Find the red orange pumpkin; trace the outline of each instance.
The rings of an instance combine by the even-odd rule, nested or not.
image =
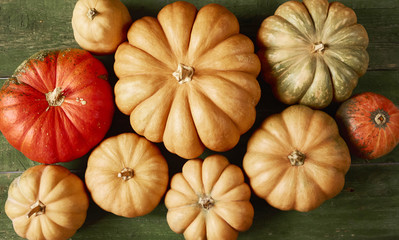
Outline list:
[[[339,108],[336,114],[336,119],[340,127],[340,129],[348,144],[352,152],[359,157],[367,159],[375,159],[387,154],[395,148],[399,142],[399,110],[392,101],[382,95],[370,92],[366,92],[357,95],[344,102]]]
[[[65,49],[61,50],[40,51],[22,63],[17,69],[13,75],[3,86],[0,91],[0,129],[9,143],[31,160],[47,164],[71,161],[84,155],[92,148],[103,139],[111,124],[114,110],[113,96],[111,87],[107,80],[108,74],[102,63],[85,50],[75,49]]]

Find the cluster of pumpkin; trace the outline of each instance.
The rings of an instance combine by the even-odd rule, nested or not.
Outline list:
[[[204,160],[192,159],[201,155],[205,148],[220,152],[234,148],[241,136],[253,126],[256,115],[255,108],[262,94],[257,79],[260,70],[273,88],[275,97],[287,104],[298,104],[289,107],[280,114],[269,116],[250,138],[242,166],[255,193],[277,209],[287,210],[310,211],[342,191],[351,160],[348,145],[363,158],[377,158],[391,151],[399,142],[399,111],[392,102],[380,95],[367,93],[350,98],[360,76],[365,73],[368,65],[368,37],[364,28],[358,24],[353,10],[337,2],[329,4],[327,0],[290,1],[281,5],[272,16],[265,19],[258,32],[259,53],[255,55],[253,41],[239,32],[239,23],[233,14],[219,4],[209,4],[198,10],[188,2],[176,2],[165,6],[156,17],[144,17],[132,23],[128,10],[119,0],[81,0],[76,3],[72,19],[75,39],[81,47],[95,54],[115,54],[114,70],[119,79],[114,89],[116,104],[119,110],[130,117],[131,126],[136,133],[124,133],[102,141],[111,124],[114,111],[114,100],[107,73],[102,63],[85,50],[73,49],[40,52],[22,63],[1,89],[0,102],[0,129],[10,144],[32,160],[47,164],[70,161],[82,156],[100,143],[90,154],[85,175],[85,183],[95,203],[105,210],[121,216],[134,217],[148,214],[159,204],[167,189],[169,180],[167,163],[154,142],[162,142],[169,151],[188,160],[181,171],[170,180],[170,190],[166,193],[167,221],[173,231],[184,234],[186,239],[233,239],[252,225],[254,210],[250,202],[251,188],[245,183],[243,171],[221,155],[211,155]],[[29,239],[66,239],[73,235],[85,220],[89,201],[83,182],[66,168],[56,165],[39,165],[29,169],[11,183],[5,209],[19,235]],[[337,113],[340,130],[333,118],[319,109],[328,106],[332,101],[343,102]],[[341,138],[340,129],[346,141]]]

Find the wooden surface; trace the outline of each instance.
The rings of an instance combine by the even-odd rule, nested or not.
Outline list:
[[[255,209],[254,223],[250,230],[239,235],[239,239],[367,239],[390,240],[399,239],[399,147],[392,152],[379,159],[370,162],[353,157],[351,167],[347,175],[344,190],[336,197],[327,201],[317,209],[307,213],[301,213],[293,211],[282,211],[272,208],[264,201],[255,196],[251,199]],[[74,40],[70,21],[76,0],[0,0],[0,72],[1,84],[23,60],[39,50],[69,47],[79,47]],[[399,0],[342,0],[341,2],[354,9],[358,17],[358,22],[364,26],[369,34],[370,42],[368,50],[370,57],[368,72],[360,80],[355,93],[371,91],[385,95],[399,105]],[[130,219],[119,217],[104,211],[92,203],[89,208],[88,217],[83,227],[71,239],[182,239],[183,237],[171,231],[166,222],[166,208],[162,202],[152,213],[142,217]],[[9,145],[5,138],[0,134],[0,239],[20,239],[14,232],[11,222],[3,211],[9,184],[26,169],[36,164]],[[284,0],[214,0],[226,7],[236,15],[240,23],[242,32],[254,40],[259,26],[263,19],[271,15]],[[280,112],[285,106],[275,100],[271,95],[269,86],[259,79],[262,90],[262,97],[257,107],[257,119],[253,128],[241,137],[239,144],[233,149],[223,154],[228,157],[231,162],[240,166],[246,147],[246,142],[255,128],[271,113]],[[148,0],[144,1],[132,0],[124,0],[134,20],[144,16],[155,16],[160,9],[172,1]],[[128,117],[117,111],[110,131],[107,136],[131,131]],[[162,144],[158,144],[168,162],[170,169],[170,175],[180,171],[184,161],[176,156],[167,152]],[[64,165],[83,178],[87,156]],[[107,67],[111,76],[111,84],[114,85],[117,80],[113,74],[113,55],[99,57]],[[324,110],[330,114],[334,114],[338,104],[333,104]],[[191,0],[198,8],[212,1]],[[207,151],[204,156],[212,153]]]

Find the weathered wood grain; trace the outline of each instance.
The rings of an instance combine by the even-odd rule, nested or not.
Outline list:
[[[399,177],[399,147],[392,152],[381,158],[369,162],[353,157],[351,167],[346,178],[345,189],[336,197],[326,202],[319,208],[308,213],[288,212],[276,210],[254,195],[252,199],[255,209],[254,224],[248,232],[240,234],[239,239],[297,239],[301,240],[338,239],[357,239],[390,240],[399,239]],[[74,40],[70,21],[76,0],[0,0],[0,86],[8,78],[22,61],[39,50],[56,48],[79,47]],[[368,49],[370,61],[367,73],[359,79],[359,83],[354,93],[371,91],[385,95],[399,105],[399,0],[342,0],[341,2],[355,10],[359,23],[365,27],[369,35],[370,43]],[[162,203],[149,215],[133,219],[122,218],[103,211],[92,202],[86,223],[72,239],[183,239],[183,237],[172,232],[166,222],[166,208]],[[5,216],[4,209],[8,186],[22,171],[36,164],[9,145],[4,136],[0,134],[0,239],[21,239],[15,234],[10,220]],[[241,31],[255,41],[258,27],[265,18],[273,14],[276,8],[286,0],[205,0],[188,0],[199,8],[211,2],[216,2],[225,6],[236,15],[240,23]],[[254,127],[241,137],[239,144],[231,150],[223,153],[233,163],[240,166],[246,150],[246,144],[252,133],[266,117],[273,113],[279,112],[287,106],[275,100],[268,85],[259,76],[259,80],[262,90],[262,97],[257,107],[257,117]],[[174,1],[148,0],[144,1],[132,0],[121,0],[128,8],[134,20],[146,16],[155,16],[163,6]],[[132,130],[129,124],[129,118],[117,110],[112,125],[107,137]],[[158,144],[170,167],[170,176],[181,171],[184,160],[166,151],[162,144]],[[80,159],[62,164],[82,177],[86,166],[87,155]],[[104,63],[110,74],[110,81],[113,86],[117,80],[113,72],[113,55],[97,57]],[[324,110],[333,116],[339,104],[333,104]],[[204,157],[214,152],[206,151]]]

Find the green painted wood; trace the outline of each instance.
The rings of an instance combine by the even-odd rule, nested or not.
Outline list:
[[[315,210],[308,213],[287,212],[274,209],[254,195],[251,200],[255,208],[254,224],[248,232],[240,234],[239,239],[365,239],[388,240],[399,239],[399,227],[397,223],[399,219],[399,147],[385,156],[371,162],[353,157],[352,164],[347,176],[344,191]],[[72,11],[76,0],[0,0],[0,86],[8,78],[22,61],[39,50],[70,47],[78,47],[73,38],[71,23]],[[341,2],[355,10],[359,21],[368,31],[370,42],[368,50],[370,57],[370,62],[367,73],[359,79],[359,83],[354,93],[369,91],[383,94],[399,106],[399,0],[342,0]],[[131,219],[116,216],[102,210],[91,202],[86,222],[72,239],[182,239],[182,235],[177,235],[170,230],[166,221],[166,208],[162,203],[151,213],[142,217]],[[10,220],[4,215],[4,203],[6,199],[8,186],[13,179],[26,169],[36,164],[9,145],[4,136],[0,134],[0,239],[21,239],[15,234]],[[205,0],[189,0],[199,8],[211,2],[216,2],[225,6],[237,16],[243,33],[255,41],[257,30],[263,20],[274,12],[285,0]],[[246,144],[252,133],[266,117],[273,113],[279,112],[286,107],[273,98],[269,87],[259,76],[259,80],[262,90],[262,97],[257,107],[257,118],[253,128],[242,136],[237,146],[231,150],[223,153],[233,163],[240,166],[246,150]],[[149,0],[122,0],[128,8],[133,18],[137,19],[146,16],[155,16],[162,7],[173,1]],[[116,110],[112,126],[107,137],[132,130],[129,124],[129,118]],[[184,160],[168,152],[162,144],[158,144],[170,167],[170,176],[181,171]],[[88,155],[69,163],[62,164],[83,178]],[[113,72],[113,55],[97,57],[104,63],[110,74],[111,85],[115,84],[117,80]],[[339,104],[335,103],[324,110],[333,116]],[[204,157],[214,152],[206,151]]]

